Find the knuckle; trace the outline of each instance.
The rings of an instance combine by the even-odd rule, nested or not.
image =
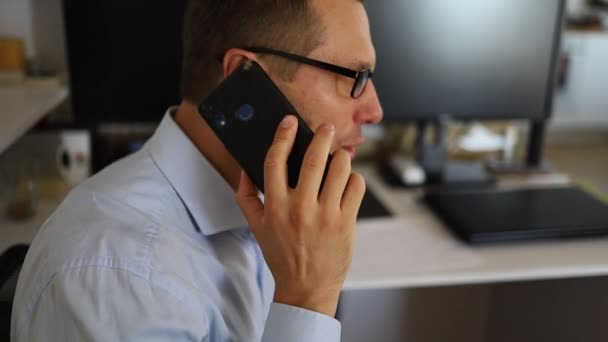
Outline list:
[[[304,204],[298,204],[294,206],[293,206],[290,211],[289,216],[291,223],[297,226],[302,226],[307,225],[307,224],[309,220],[310,214]]]
[[[343,150],[338,150],[340,151],[335,152],[332,158],[332,167],[336,168],[338,171],[342,171],[348,175],[351,171],[351,165],[350,156],[347,152]]]
[[[296,210],[292,210],[289,214],[290,223],[297,226],[301,225],[302,221],[303,221],[303,217],[301,212]]]
[[[289,135],[282,131],[278,131],[275,135],[274,139],[273,144],[283,144],[288,142],[289,140]]]
[[[283,129],[280,127],[278,127],[274,136],[274,139],[273,144],[284,144],[288,143],[293,139],[294,139],[295,134],[296,133],[291,130],[287,129]]]
[[[276,226],[281,224],[283,219],[281,212],[281,211],[276,209],[276,206],[266,206],[266,211],[264,215],[266,222],[272,226]]]
[[[335,223],[335,216],[332,212],[326,211],[320,215],[320,222],[321,227],[325,228],[328,227],[332,227]]]
[[[268,154],[264,162],[264,167],[267,168],[272,169],[277,167],[281,164],[279,156],[275,152],[271,150]]]
[[[325,162],[323,157],[316,153],[308,153],[305,158],[304,163],[305,167],[309,168],[310,169],[315,169],[319,168],[324,167]]]
[[[264,216],[266,222],[270,227],[274,227],[282,225],[281,224],[281,216],[276,213],[269,213]]]

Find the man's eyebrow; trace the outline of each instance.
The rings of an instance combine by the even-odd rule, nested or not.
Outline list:
[[[349,68],[351,68],[356,71],[368,70],[375,71],[376,65],[375,61],[371,61],[360,58],[355,57],[350,63],[346,64],[342,64],[339,62],[340,58],[332,58],[323,59],[323,56],[321,60],[325,60],[332,64],[339,65]],[[341,62],[344,63],[344,61]]]

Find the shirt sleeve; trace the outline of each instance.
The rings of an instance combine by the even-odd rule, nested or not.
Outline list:
[[[102,269],[94,267],[87,267],[68,270],[56,275],[43,292],[33,309],[33,316],[26,329],[20,329],[18,336],[14,336],[14,341],[186,341],[202,341],[209,337],[209,325],[204,316],[199,314],[186,303],[167,291],[151,285],[145,278],[129,272],[116,269]]]
[[[330,316],[304,309],[282,304],[272,303],[269,314],[267,319],[262,342],[282,342],[286,341],[295,342],[340,342],[341,326],[340,322]]]

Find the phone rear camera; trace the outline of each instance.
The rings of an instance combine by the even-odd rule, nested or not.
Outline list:
[[[220,113],[217,113],[213,115],[213,120],[217,126],[221,127],[225,127],[227,123],[227,120],[225,115]]]
[[[252,105],[246,104],[238,108],[235,114],[236,114],[237,119],[241,121],[242,122],[247,122],[251,121],[254,117],[255,113],[255,111]]]

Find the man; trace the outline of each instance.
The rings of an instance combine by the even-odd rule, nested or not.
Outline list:
[[[124,341],[339,341],[340,324],[333,318],[342,285],[351,261],[355,219],[365,188],[362,177],[351,172],[350,160],[355,154],[355,147],[362,142],[361,126],[378,122],[383,114],[373,84],[369,80],[375,61],[366,13],[360,0],[192,0],[185,16],[182,104],[169,110],[153,137],[141,151],[113,165],[75,189],[45,224],[33,243],[20,276],[13,313],[12,336],[14,341]],[[286,162],[298,123],[289,115],[280,126],[265,162],[265,202],[261,202],[256,189],[197,112],[195,106],[220,82],[246,60],[257,60],[284,92],[316,134],[308,150],[296,190],[286,184]],[[302,62],[283,51],[361,71],[352,78]],[[329,151],[335,153],[324,189],[319,195],[319,186]]]

